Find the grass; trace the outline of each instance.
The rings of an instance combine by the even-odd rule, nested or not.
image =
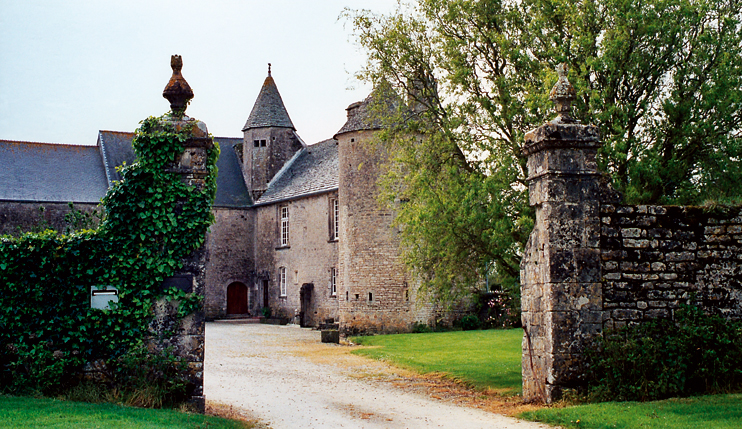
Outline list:
[[[525,419],[563,426],[567,428],[588,428],[592,429],[615,428],[644,428],[679,429],[692,428],[715,429],[737,429],[742,427],[742,394],[732,394],[673,399],[641,403],[635,402],[609,402],[575,406],[563,408],[547,408],[523,413],[519,416]]]
[[[446,373],[478,389],[492,389],[510,394],[517,394],[521,392],[521,345],[522,331],[517,328],[507,330],[491,330],[414,334],[383,335],[351,338],[353,342],[367,346],[380,346],[376,348],[366,348],[357,350],[352,353],[377,359],[390,361],[398,366],[421,373]]]
[[[94,404],[41,398],[17,397],[0,395],[0,428],[28,429],[41,427],[66,429],[85,428],[104,428],[127,429],[143,428],[152,429],[177,429],[185,428],[234,429],[252,427],[242,422],[217,417],[186,413],[175,410],[158,410],[127,407],[110,404]]]
[[[387,361],[395,365],[421,373],[446,373],[478,389],[491,389],[498,392],[521,393],[520,355],[522,330],[514,329],[417,334],[384,335],[352,338],[352,342],[373,347],[352,351],[356,354]],[[520,418],[571,428],[625,428],[684,429],[688,428],[719,429],[742,429],[742,394],[729,394],[667,400],[641,403],[633,402],[607,402],[583,405],[543,408],[518,414]]]

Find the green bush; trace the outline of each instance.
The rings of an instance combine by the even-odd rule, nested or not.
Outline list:
[[[413,333],[428,333],[433,332],[432,328],[428,325],[422,322],[417,321],[413,323],[411,331]]]
[[[675,321],[660,319],[637,325],[631,325],[605,334],[597,339],[587,354],[589,393],[597,400],[652,400],[705,393],[719,393],[742,389],[742,323],[728,321],[717,315],[705,315],[700,309],[693,307],[684,307],[677,312]]]
[[[460,322],[462,330],[466,331],[471,330],[475,330],[480,328],[482,324],[478,316],[473,314],[468,314],[463,316]]]

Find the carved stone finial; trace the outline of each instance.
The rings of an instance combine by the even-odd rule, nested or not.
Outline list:
[[[183,116],[189,101],[193,98],[194,94],[189,85],[183,77],[181,73],[182,67],[182,57],[179,55],[171,55],[171,66],[173,73],[163,92],[163,97],[169,101],[171,109],[174,115],[179,116]]]
[[[578,122],[570,116],[571,104],[576,97],[576,92],[574,88],[567,78],[569,68],[567,64],[563,63],[557,66],[556,70],[559,76],[558,80],[550,92],[549,99],[554,102],[556,111],[558,115],[552,122],[559,123],[567,123]]]
[[[271,76],[271,63],[268,63],[268,76]]]

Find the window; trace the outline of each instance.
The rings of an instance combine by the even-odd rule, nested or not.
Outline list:
[[[266,145],[266,140],[262,139],[264,140],[260,140],[260,145],[261,147],[265,147]]]
[[[371,292],[368,293],[368,298],[369,302],[373,301],[373,293]]]
[[[280,267],[279,270],[279,275],[278,280],[279,284],[280,294],[281,297],[285,297],[287,295],[286,282],[286,268],[284,267]]]
[[[337,285],[336,280],[337,272],[335,267],[331,268],[331,277],[330,286],[331,296],[336,296],[337,294]]]
[[[259,140],[254,140],[254,147],[259,147]]]
[[[339,204],[338,199],[331,199],[330,216],[330,234],[331,240],[339,240]]]
[[[281,206],[280,209],[280,244],[282,246],[289,246],[289,206]]]

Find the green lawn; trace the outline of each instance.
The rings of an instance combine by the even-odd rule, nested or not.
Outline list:
[[[352,353],[389,361],[398,366],[422,373],[435,372],[444,372],[479,388],[489,388],[521,393],[520,355],[522,330],[516,329],[416,334],[384,335],[352,338],[353,342],[368,346],[379,346],[378,348],[357,350]],[[692,428],[713,429],[742,428],[742,395],[718,395],[642,403],[630,402],[611,402],[556,408],[549,408],[523,413],[521,418],[576,428],[640,428],[683,429]]]
[[[583,405],[564,408],[551,408],[526,412],[519,416],[525,419],[539,421],[571,428],[622,428],[626,429],[641,428],[683,429],[688,428],[717,429],[742,429],[742,394],[734,395],[717,395],[639,403],[635,402],[613,402]]]
[[[108,404],[96,404],[48,399],[39,399],[23,397],[0,396],[0,428],[27,429],[36,428],[83,429],[100,428],[133,429],[137,428],[156,429],[206,428],[213,429],[234,429],[251,427],[241,422],[210,416],[184,413],[174,410],[158,410],[127,407]]]
[[[478,388],[491,388],[513,393],[521,393],[521,370],[520,366],[522,330],[518,329],[500,330],[466,331],[419,334],[408,334],[356,337],[351,341],[368,346],[383,346],[379,348],[355,350],[353,353],[377,359],[387,360],[401,367],[413,370],[421,373],[444,372]]]

